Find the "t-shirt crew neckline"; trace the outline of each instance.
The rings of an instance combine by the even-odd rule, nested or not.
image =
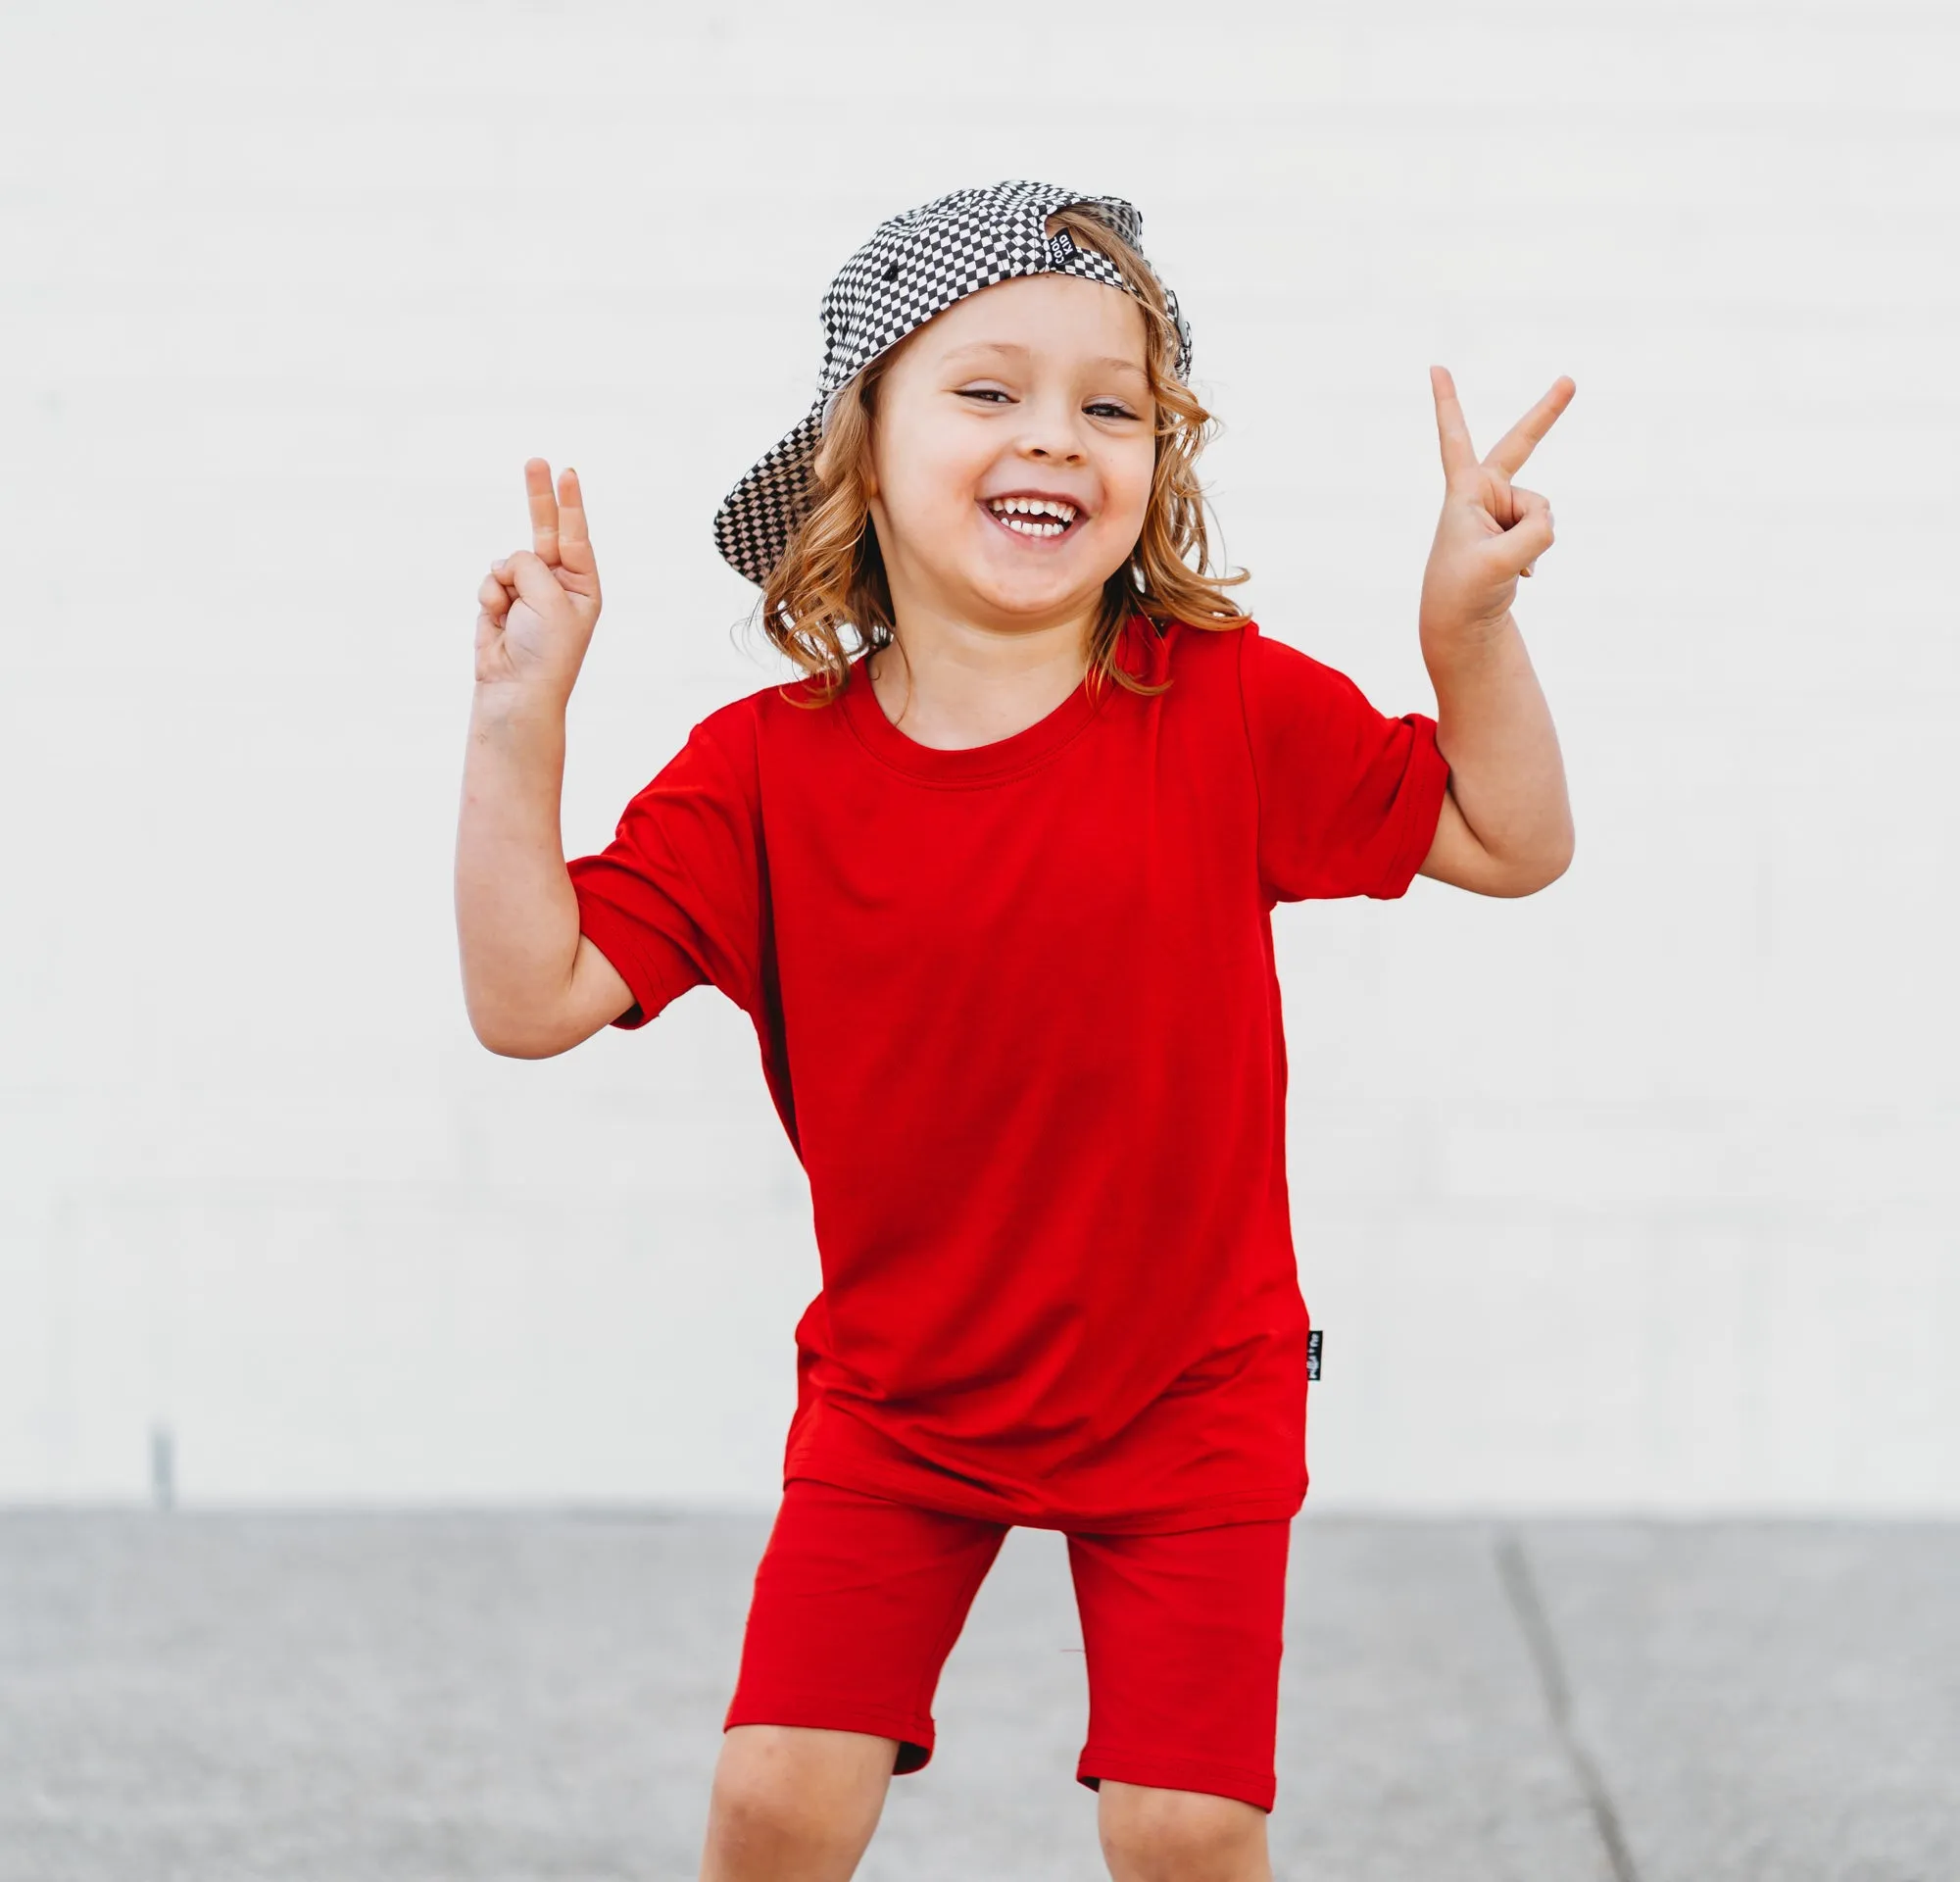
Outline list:
[[[866,671],[866,655],[853,658],[843,704],[857,736],[873,757],[904,773],[928,781],[966,784],[996,781],[1018,773],[1049,758],[1088,724],[1107,698],[1114,682],[1103,679],[1092,699],[1087,672],[1068,696],[1046,716],[1008,737],[973,747],[951,749],[927,747],[909,737],[887,718]],[[1133,620],[1125,622],[1124,639],[1134,628]]]

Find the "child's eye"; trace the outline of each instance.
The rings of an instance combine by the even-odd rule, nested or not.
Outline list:
[[[996,398],[1005,399],[1007,395],[996,388],[960,389],[958,396],[983,399]]]
[[[1113,418],[1135,418],[1136,414],[1113,402],[1104,401],[1092,404],[1087,409],[1093,412],[1102,413]]]

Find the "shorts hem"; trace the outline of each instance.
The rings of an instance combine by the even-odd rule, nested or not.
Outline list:
[[[1102,1778],[1148,1787],[1199,1791],[1246,1802],[1270,1814],[1276,1803],[1276,1771],[1259,1772],[1226,1763],[1143,1753],[1131,1754],[1086,1747],[1078,1761],[1077,1782],[1097,1790]]]
[[[770,1724],[858,1732],[899,1740],[893,1774],[906,1774],[929,1764],[935,1748],[936,1734],[933,1720],[906,1717],[881,1709],[843,1704],[814,1695],[780,1694],[774,1698],[732,1702],[723,1719],[722,1732],[736,1725]]]

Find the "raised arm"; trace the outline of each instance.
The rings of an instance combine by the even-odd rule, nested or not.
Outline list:
[[[1548,708],[1515,622],[1507,613],[1499,623],[1476,636],[1453,635],[1423,644],[1438,702],[1437,744],[1451,771],[1435,837],[1418,873],[1481,894],[1521,897],[1544,887],[1564,872],[1573,855],[1574,837],[1560,750]]]
[[[1551,716],[1510,609],[1517,583],[1553,540],[1548,502],[1509,481],[1577,389],[1565,376],[1479,462],[1446,369],[1431,368],[1446,490],[1422,590],[1420,644],[1438,698],[1437,743],[1451,771],[1435,837],[1419,873],[1479,893],[1507,897],[1531,894],[1562,875],[1574,853],[1574,832],[1562,760]]]
[[[562,846],[561,804],[565,746],[565,707],[601,606],[600,590],[575,473],[567,468],[555,500],[548,464],[535,458],[524,466],[534,545],[494,566],[479,590],[475,683],[463,779],[455,871],[455,899],[466,1007],[478,1040],[500,1056],[554,1057],[592,1035],[633,1005],[633,993],[604,954],[581,934],[576,897]]]

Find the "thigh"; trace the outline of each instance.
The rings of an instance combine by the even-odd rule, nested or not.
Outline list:
[[[737,1683],[723,1725],[792,1725],[883,1735],[899,1741],[894,1774],[917,1770],[930,1760],[936,1736],[931,1706],[941,1669],[1006,1533],[1006,1525],[928,1510],[808,1479],[789,1481],[756,1576]]]
[[[1097,1790],[1104,1777],[1130,1785],[1205,1792],[1241,1800],[1270,1812],[1276,1793],[1274,1760],[1291,1517],[1152,1535],[1070,1534],[1069,1557],[1083,1631],[1090,1695],[1089,1730],[1078,1763],[1077,1780]]]

